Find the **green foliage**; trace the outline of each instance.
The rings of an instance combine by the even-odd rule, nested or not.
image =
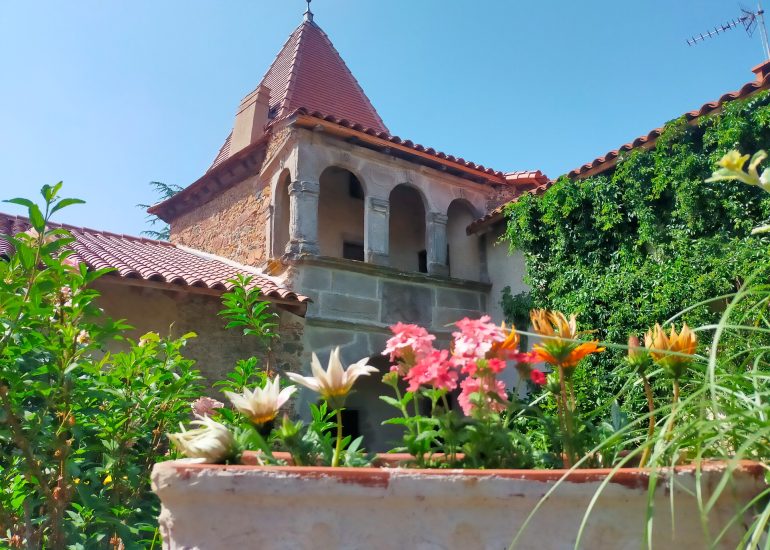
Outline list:
[[[244,335],[251,335],[256,337],[268,347],[273,340],[278,337],[276,330],[278,326],[277,320],[278,316],[271,308],[270,303],[264,299],[259,288],[251,285],[252,278],[240,274],[236,279],[232,280],[233,288],[222,296],[224,308],[219,314],[229,320],[226,328],[242,328]]]
[[[695,125],[680,119],[668,124],[653,150],[636,150],[621,158],[615,170],[574,182],[563,176],[541,196],[526,195],[508,208],[507,238],[512,249],[524,251],[533,306],[578,313],[581,327],[597,329],[596,337],[603,341],[624,342],[629,334],[639,334],[658,321],[662,322],[683,311],[683,318],[692,326],[713,324],[727,303],[725,296],[733,294],[757,267],[770,265],[766,240],[749,233],[770,216],[770,197],[760,189],[732,181],[706,181],[718,159],[735,147],[754,152],[770,143],[770,93],[764,91],[746,100],[727,103],[720,114],[700,118]],[[579,408],[588,412],[617,394],[625,378],[612,371],[621,363],[618,352],[607,351],[579,370],[575,379]],[[639,387],[622,406],[641,412],[646,407]],[[504,299],[505,309],[512,318],[519,313],[515,303]]]
[[[163,339],[151,333],[137,343],[125,339],[122,353],[105,352],[106,344],[120,335],[127,325],[106,319],[94,302],[98,295],[89,285],[106,271],[92,271],[71,261],[72,252],[65,248],[74,241],[66,230],[45,228],[51,214],[80,200],[58,198],[61,185],[42,187],[43,209],[25,198],[10,201],[27,207],[33,230],[6,238],[15,250],[9,259],[0,262],[0,457],[0,540],[12,547],[37,548],[61,548],[138,547],[154,537],[158,503],[149,486],[150,467],[167,453],[161,434],[189,414],[189,399],[196,396],[198,375],[180,352],[190,334],[178,340]]]
[[[328,404],[324,401],[320,405],[310,404],[311,416],[311,421],[306,427],[302,421],[293,422],[284,416],[282,424],[271,433],[271,440],[277,448],[290,453],[294,465],[300,466],[315,465],[328,466],[332,464],[334,453],[335,443],[333,432],[337,425],[335,421],[337,410],[328,410]],[[361,447],[364,438],[360,436],[354,440],[349,435],[342,438],[341,447],[340,465],[351,467],[361,467],[371,465],[371,459]]]
[[[508,321],[514,325],[526,327],[529,322],[529,313],[533,306],[531,294],[528,292],[523,292],[513,295],[510,286],[505,286],[502,291],[501,305]]]
[[[162,223],[162,220],[153,214],[147,214],[147,222],[153,227],[161,224],[159,229],[150,229],[140,232],[144,235],[157,240],[169,240],[170,236],[170,226]],[[176,184],[166,184],[162,182],[152,181],[149,184],[158,196],[160,202],[167,200],[184,189]],[[147,204],[138,204],[137,207],[145,211],[153,205]]]

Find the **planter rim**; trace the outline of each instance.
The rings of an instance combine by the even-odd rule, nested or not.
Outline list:
[[[748,460],[734,461],[715,460],[678,466],[652,469],[648,468],[555,469],[424,469],[395,466],[365,467],[293,466],[284,466],[249,464],[236,464],[230,465],[199,463],[177,460],[157,463],[155,469],[172,470],[184,477],[206,471],[233,472],[244,471],[260,472],[307,478],[333,478],[342,482],[376,486],[386,486],[391,477],[413,476],[433,478],[462,477],[475,479],[492,478],[512,479],[545,482],[568,481],[572,483],[586,483],[602,481],[611,476],[610,483],[634,487],[647,484],[652,472],[664,475],[671,474],[692,474],[699,470],[703,472],[717,472],[729,469],[758,479],[768,470],[768,466],[760,462]]]

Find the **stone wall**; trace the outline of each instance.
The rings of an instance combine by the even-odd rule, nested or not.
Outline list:
[[[505,224],[501,223],[495,226],[483,236],[486,246],[486,254],[487,268],[489,279],[492,283],[492,287],[489,297],[488,312],[493,318],[498,323],[504,319],[501,303],[503,287],[511,286],[511,292],[515,295],[529,290],[529,286],[524,283],[524,277],[526,273],[526,266],[524,257],[520,252],[510,253],[508,242],[501,240],[505,230]]]
[[[210,388],[211,384],[224,378],[238,360],[253,356],[264,357],[264,350],[260,348],[255,338],[245,336],[237,329],[224,330],[225,320],[217,314],[222,308],[219,296],[192,293],[182,290],[168,290],[114,283],[103,279],[92,285],[102,294],[97,303],[108,316],[117,319],[123,319],[136,328],[128,333],[129,338],[136,339],[150,331],[177,337],[191,331],[198,335],[188,342],[184,355],[196,361],[196,366],[205,378],[208,393],[214,396],[218,393]],[[283,371],[301,371],[303,357],[302,338],[304,319],[277,308],[280,316],[279,329],[280,337],[275,358],[275,366]],[[120,344],[116,342],[113,350],[120,350]]]
[[[209,201],[175,218],[171,223],[171,242],[187,246],[222,256],[247,265],[258,266],[267,262],[267,239],[270,220],[270,187],[261,182],[258,176],[252,176],[219,193]]]
[[[402,429],[396,426],[381,426],[382,421],[393,415],[393,409],[379,399],[380,394],[390,395],[391,390],[381,383],[381,377],[388,371],[388,363],[382,355],[389,334],[389,325],[401,321],[421,324],[437,335],[437,346],[446,347],[452,330],[448,325],[466,316],[477,318],[485,311],[489,285],[473,282],[466,282],[416,273],[408,273],[392,268],[352,261],[329,258],[305,258],[292,262],[289,275],[292,287],[315,300],[308,307],[303,341],[305,352],[304,365],[309,365],[311,352],[315,352],[325,366],[332,349],[340,346],[342,362],[346,365],[366,357],[370,358],[370,363],[380,368],[380,372],[360,380],[346,404],[346,409],[357,416],[357,431],[364,436],[367,451],[383,451],[393,447],[401,435]],[[302,391],[298,397],[297,410],[306,417],[308,403],[315,401],[317,395]]]
[[[487,309],[486,297],[491,285],[481,283],[455,280],[418,273],[406,273],[393,268],[345,260],[326,258],[307,258],[295,262],[293,267],[292,288],[314,299],[308,308],[307,317],[355,323],[360,326],[367,325],[376,328],[386,328],[397,321],[421,324],[430,330],[447,331],[447,325],[467,316],[478,316]]]

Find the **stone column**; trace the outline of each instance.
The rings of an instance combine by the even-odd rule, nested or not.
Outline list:
[[[380,265],[389,265],[389,201],[378,197],[368,197],[366,202],[365,221],[365,262]]]
[[[318,216],[319,182],[311,181],[294,181],[289,186],[290,210],[289,239],[286,250],[287,254],[296,255],[308,254],[313,255],[319,255],[318,236]]]
[[[432,275],[444,276],[448,276],[449,272],[447,264],[447,224],[448,218],[445,214],[438,212],[428,212],[427,217],[426,231],[427,239],[427,263],[428,273]]]

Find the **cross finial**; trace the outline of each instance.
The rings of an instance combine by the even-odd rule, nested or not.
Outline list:
[[[310,5],[312,0],[305,0],[307,4],[307,9],[305,13],[304,12],[304,17],[305,21],[313,22],[313,14],[310,8]]]

